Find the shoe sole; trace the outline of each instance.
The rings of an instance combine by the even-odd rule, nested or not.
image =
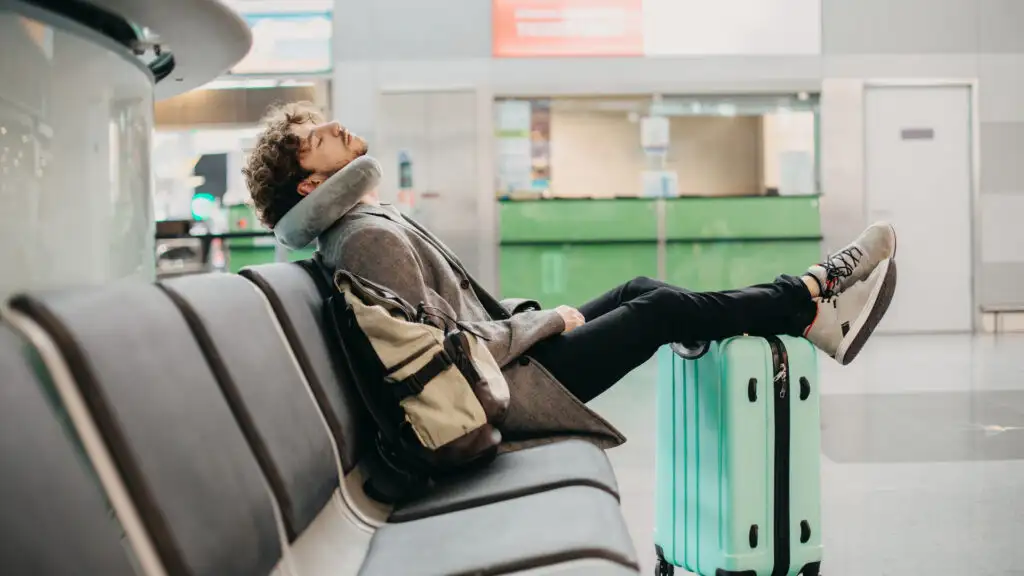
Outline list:
[[[897,279],[897,268],[895,260],[890,258],[878,265],[884,267],[882,280],[876,284],[869,296],[868,302],[851,327],[850,333],[839,346],[835,358],[841,365],[847,365],[855,359],[887,311],[894,295]]]

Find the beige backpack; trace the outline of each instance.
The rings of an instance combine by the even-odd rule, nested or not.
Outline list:
[[[496,453],[502,437],[496,426],[503,420],[510,402],[509,388],[500,368],[481,337],[441,312],[423,304],[413,306],[386,288],[345,271],[339,271],[335,277],[336,293],[329,300],[334,323],[357,386],[379,427],[378,449],[387,465],[413,477],[434,477],[490,460]]]

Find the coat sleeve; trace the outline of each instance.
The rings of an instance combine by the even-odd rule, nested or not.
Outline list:
[[[384,286],[415,306],[421,303],[440,309],[449,316],[460,321],[451,305],[443,299],[432,284],[432,279],[425,276],[422,263],[414,249],[402,233],[382,227],[368,226],[349,234],[340,248],[340,268]],[[561,333],[565,327],[563,318],[554,310],[534,310],[520,313],[507,320],[473,321],[462,321],[466,325],[485,338],[487,347],[502,368],[514,361],[539,341]]]
[[[500,305],[510,316],[532,310],[540,310],[541,308],[540,303],[532,299],[514,298],[507,298],[500,301]]]

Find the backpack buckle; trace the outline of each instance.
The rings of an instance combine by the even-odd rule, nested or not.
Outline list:
[[[401,380],[397,380],[390,377],[385,377],[384,381],[393,391],[399,401],[411,396],[421,394],[428,383],[453,364],[451,357],[446,351],[442,349],[422,367],[414,373]]]
[[[385,383],[392,388],[393,393],[395,394],[399,401],[411,396],[420,394],[424,389],[425,383],[421,382],[415,373],[402,380],[396,380],[389,377],[385,378]]]

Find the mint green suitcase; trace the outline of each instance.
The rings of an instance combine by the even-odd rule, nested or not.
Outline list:
[[[658,559],[657,575],[670,576],[677,566],[704,576],[818,576],[822,556],[820,506],[820,421],[816,351],[805,339],[784,336],[770,338],[736,337],[690,350],[678,345],[661,349],[658,360],[655,542]]]

